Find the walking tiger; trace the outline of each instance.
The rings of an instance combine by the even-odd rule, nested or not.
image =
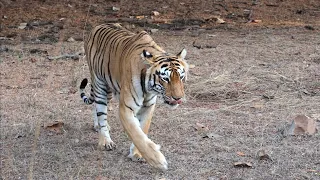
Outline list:
[[[156,101],[158,96],[162,98],[165,104],[173,108],[175,108],[184,101],[184,83],[187,78],[187,74],[189,67],[185,60],[186,50],[184,49],[176,55],[169,54],[156,44],[149,34],[144,31],[138,33],[134,33],[129,31],[117,24],[106,24],[95,27],[91,32],[85,43],[85,53],[91,76],[91,90],[89,98],[86,96],[84,90],[88,82],[87,78],[82,80],[80,87],[81,97],[86,104],[90,104],[95,103],[94,114],[94,126],[99,132],[99,146],[111,150],[115,148],[115,144],[110,137],[110,128],[107,121],[107,104],[114,95],[119,101],[119,117],[124,129],[132,141],[129,157],[134,161],[139,161],[144,159],[152,166],[159,169],[166,170],[168,166],[165,157],[160,151],[160,146],[151,141],[147,136],[153,114],[155,110]]]

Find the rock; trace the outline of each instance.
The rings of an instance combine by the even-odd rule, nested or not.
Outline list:
[[[307,26],[303,26],[308,30],[315,30],[315,28],[314,27],[310,25],[305,25]]]
[[[213,133],[207,133],[203,135],[202,138],[216,139],[218,139],[222,137],[223,136]]]
[[[234,162],[233,166],[234,164],[234,167],[240,167],[251,168],[253,166],[251,162],[242,162],[238,161],[240,162]]]
[[[160,13],[156,11],[152,11],[152,14],[155,16],[159,16],[160,14]]]
[[[79,35],[77,36],[78,35],[74,36],[74,40],[77,41],[83,41],[83,37]]]
[[[25,29],[27,27],[27,23],[20,23],[20,26],[19,24],[18,29]]]
[[[38,49],[34,48],[36,49],[32,49],[28,51],[32,54],[38,53],[39,54],[43,54],[41,53],[46,54],[47,54],[49,53],[45,50]]]
[[[4,52],[8,52],[10,50],[5,46],[0,46],[0,53]]]
[[[315,120],[305,115],[297,115],[294,119],[289,127],[288,131],[288,135],[305,135],[303,134],[313,135],[315,134],[317,130],[316,128],[316,124]]]
[[[256,153],[258,154],[256,155],[259,160],[272,160],[269,155],[264,151],[266,150],[260,150]]]
[[[114,11],[120,11],[120,8],[116,7],[113,6],[112,9]]]
[[[152,30],[150,30],[152,34],[153,32],[153,34],[159,31],[159,29],[151,29]]]
[[[38,41],[44,42],[47,43],[54,43],[58,42],[58,38],[52,34],[43,34],[39,36],[38,37]]]
[[[67,39],[67,42],[75,42],[75,39],[72,37],[71,37]]]

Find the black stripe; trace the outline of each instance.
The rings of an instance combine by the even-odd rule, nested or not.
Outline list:
[[[109,80],[111,84],[112,85],[114,90],[118,92],[113,83],[112,78],[110,73],[110,57],[109,57],[109,62],[108,62],[108,77],[109,77]],[[109,55],[110,56],[110,55]]]
[[[114,90],[118,92],[118,91],[114,85],[111,74],[110,69],[111,55],[111,51],[110,49],[109,55],[109,59],[107,67],[108,65],[108,74],[109,80]],[[113,38],[111,42],[110,43],[110,47],[112,47],[114,46],[114,42],[119,39],[115,38]],[[115,48],[112,49],[113,50]]]
[[[104,112],[97,112],[97,116],[106,115],[108,114]]]
[[[119,89],[120,91],[121,89],[121,88],[118,82],[116,82]]]
[[[151,98],[143,102],[146,103],[147,103],[155,97],[157,95],[153,95]]]
[[[108,44],[103,42],[109,41],[108,40],[110,31],[106,30],[100,35],[99,39],[100,41],[98,48],[99,48],[98,51],[99,53],[100,51],[98,59],[98,65],[97,67],[98,73],[101,77],[103,75],[102,72],[103,74],[103,69],[104,55],[105,49],[107,45]],[[102,44],[104,46],[101,46],[101,42]]]
[[[95,31],[93,35],[91,44],[90,49],[88,53],[88,54],[90,61],[87,61],[91,63],[91,59],[94,59],[96,58],[97,53],[94,53],[94,54],[93,58],[91,58],[91,54],[94,42],[93,44],[94,41],[95,43],[95,39],[100,37],[101,30],[102,32],[104,29],[105,28],[101,27]],[[89,44],[88,44],[90,40],[91,39],[88,39],[87,46],[89,46]],[[97,44],[99,48],[100,46],[99,42],[98,44]],[[92,67],[94,67],[94,64],[93,65],[92,63]],[[99,49],[96,50],[96,51],[97,52]],[[96,61],[92,62],[94,63],[94,62]],[[91,34],[92,36],[92,33]],[[89,65],[90,67],[90,64]]]
[[[85,93],[82,93],[80,95],[82,99],[85,95]]]
[[[143,93],[144,94],[148,93],[146,92],[145,83],[146,73],[146,69],[145,68],[141,70],[140,81]]]
[[[133,112],[133,109],[127,105],[125,103],[125,106]]]
[[[156,84],[156,76],[157,75],[153,74],[154,80],[154,85],[153,86],[157,85]]]
[[[150,107],[154,105],[154,103],[150,105],[145,105],[142,107]]]
[[[101,106],[101,104],[107,106],[107,104],[103,101],[95,101],[96,104],[100,104]]]
[[[130,88],[130,92],[133,99],[136,105],[136,106],[140,107],[142,105],[139,105],[137,101],[136,100],[136,99],[131,91],[131,89],[135,89],[133,88],[134,87]]]
[[[162,66],[161,64],[161,69],[167,67],[169,65],[167,64],[163,64]]]

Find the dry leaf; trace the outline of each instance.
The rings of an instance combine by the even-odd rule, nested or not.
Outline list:
[[[248,162],[235,162],[234,165],[234,167],[244,167],[249,168],[247,167],[252,167],[252,163]]]
[[[311,169],[309,169],[305,171],[309,172],[317,172],[317,170]]]
[[[104,176],[103,176],[100,175],[96,177],[96,180],[108,180],[110,178],[108,178]]]
[[[45,129],[49,130],[50,131],[54,132],[58,134],[62,133],[64,123],[60,121],[54,121],[56,122],[46,124],[45,126],[44,124]]]
[[[219,18],[217,18],[216,22],[219,24],[224,24],[225,22],[223,19]]]
[[[69,88],[69,89],[68,93],[71,94],[75,94],[77,92],[77,88],[73,87]]]
[[[196,126],[194,126],[195,129],[199,131],[203,131],[201,132],[205,131],[208,131],[209,129],[209,128],[202,124],[198,123],[196,123]]]
[[[254,102],[251,106],[251,108],[260,109],[262,109],[264,107],[264,103],[261,101],[256,101],[258,102]]]
[[[239,151],[235,153],[237,153],[237,155],[241,156],[245,156],[245,153]]]
[[[189,64],[189,68],[191,69],[195,67],[195,65],[193,64]]]
[[[253,20],[255,19],[251,20],[251,23],[261,23],[263,21],[261,20]]]
[[[35,63],[37,60],[34,58],[30,58],[29,61],[33,63]]]
[[[146,17],[144,16],[136,16],[136,19],[144,19]]]

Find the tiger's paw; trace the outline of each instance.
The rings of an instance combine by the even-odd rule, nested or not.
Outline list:
[[[99,132],[100,128],[99,125],[94,125],[92,128],[92,130],[96,131],[94,132]]]
[[[98,149],[103,150],[111,151],[112,150],[116,148],[116,145],[112,140],[102,136],[99,136],[99,138]]]
[[[129,158],[134,162],[145,162],[145,160],[140,153],[132,154],[131,153],[128,155],[128,159]]]
[[[160,145],[156,145],[155,143],[151,142],[149,143],[148,144],[148,150],[146,151],[147,153],[143,155],[143,156],[149,164],[155,168],[159,169],[163,171],[167,170],[168,168],[168,164],[166,160],[164,155],[160,152]]]
[[[142,156],[138,149],[135,147],[133,143],[132,143],[130,147],[130,152],[128,156],[128,158],[129,158],[134,162],[145,162],[145,160]]]

